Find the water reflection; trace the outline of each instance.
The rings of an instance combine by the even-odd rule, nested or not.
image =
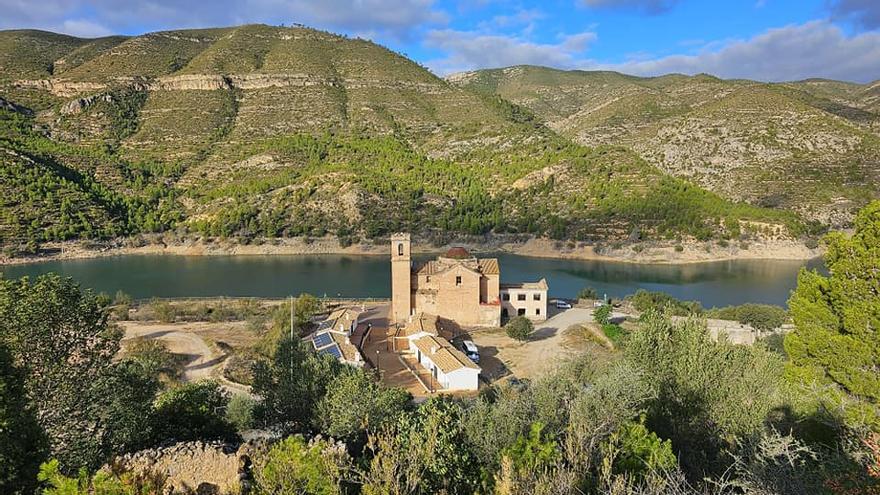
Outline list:
[[[349,256],[327,255],[290,256],[209,256],[201,257],[146,255],[135,255],[83,260],[55,261],[2,268],[5,277],[17,277],[55,271],[79,280],[85,286],[110,293],[121,289],[137,298],[195,296],[245,296],[278,297],[306,292],[320,296],[387,297],[390,293],[389,263],[385,256]],[[808,262],[790,261],[746,260],[680,265],[631,264],[602,261],[563,260],[499,254],[503,281],[523,281],[547,278],[553,296],[572,297],[583,287],[590,286],[612,297],[621,297],[640,288],[665,291],[678,298],[699,300],[706,306],[759,302],[784,304],[796,282],[796,275],[801,266],[823,270],[820,259]]]

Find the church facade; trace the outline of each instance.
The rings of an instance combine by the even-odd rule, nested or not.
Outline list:
[[[500,267],[497,258],[479,258],[472,256],[463,248],[455,247],[433,260],[414,264],[411,255],[411,240],[409,234],[394,234],[391,239],[392,302],[391,317],[394,322],[403,323],[420,314],[429,314],[453,321],[464,326],[500,326],[502,315],[502,297],[506,297],[507,287],[502,288],[500,281]],[[538,296],[529,294],[529,302],[540,304],[533,298],[540,297],[544,307],[542,311],[533,310],[528,316],[533,319],[542,320],[546,317],[546,282],[542,281],[543,293]]]

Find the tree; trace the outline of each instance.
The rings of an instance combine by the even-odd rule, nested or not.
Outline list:
[[[612,474],[625,474],[639,478],[643,478],[650,473],[668,471],[677,467],[677,459],[672,450],[672,443],[668,440],[662,440],[645,426],[645,417],[641,416],[638,421],[628,421],[624,423],[604,442],[602,447],[605,458],[611,460]]]
[[[274,445],[264,458],[258,461],[254,471],[257,485],[257,492],[263,494],[298,494],[321,495],[338,495],[342,493],[342,482],[351,469],[351,460],[346,452],[344,445],[335,445],[325,440],[315,439],[308,443],[299,435],[293,435]]]
[[[7,346],[15,364],[25,374],[25,394],[49,440],[51,454],[59,459],[62,469],[75,472],[80,466],[95,467],[103,462],[101,441],[110,425],[101,421],[101,409],[106,399],[100,395],[105,391],[96,386],[111,368],[113,357],[118,352],[121,335],[120,329],[107,324],[107,314],[90,291],[83,291],[71,280],[52,274],[41,276],[32,281],[27,278],[0,281],[0,342]]]
[[[831,276],[825,277],[815,271],[802,270],[798,277],[798,284],[788,304],[796,330],[785,338],[785,349],[790,358],[789,377],[796,382],[826,388],[819,399],[828,410],[841,410],[847,423],[854,425],[866,425],[880,432],[880,375],[877,371],[880,366],[880,273],[877,268],[880,264],[880,201],[873,201],[856,216],[854,234],[849,238],[839,232],[826,237],[827,249],[825,261]]]
[[[175,387],[161,394],[156,400],[153,413],[154,435],[157,441],[174,440],[181,441],[218,438],[230,440],[236,437],[235,427],[226,419],[226,408],[229,401],[228,395],[215,381],[205,380]]]
[[[160,385],[156,372],[134,361],[123,360],[104,373],[94,386],[94,397],[99,398],[101,406],[96,410],[100,423],[107,426],[101,430],[101,458],[108,459],[113,455],[149,447],[153,439],[154,425],[152,406]]]
[[[345,365],[329,356],[316,354],[300,338],[283,338],[279,343],[271,361],[259,361],[254,368],[253,392],[263,398],[256,411],[256,418],[265,425],[283,424],[295,431],[302,431],[312,424],[316,406],[326,392],[328,384],[338,375]]]
[[[418,493],[473,493],[480,482],[480,467],[466,440],[462,425],[462,407],[458,401],[446,398],[431,398],[420,406],[414,414],[403,417],[395,429],[386,429],[369,437],[368,449],[372,454],[369,471],[365,472],[364,494],[371,495]]]
[[[47,452],[46,440],[36,418],[35,413],[28,402],[25,394],[24,373],[13,364],[12,359],[4,345],[0,342],[0,493],[22,495],[32,493],[39,466]]]
[[[778,356],[762,348],[712,341],[704,322],[693,319],[676,323],[666,316],[649,312],[639,330],[630,334],[624,352],[628,360],[645,371],[657,384],[659,395],[648,410],[647,425],[660,436],[671,440],[684,469],[695,479],[701,479],[704,474],[718,473],[727,467],[724,453],[736,438],[746,438],[760,431],[769,413],[783,403],[782,361]]]
[[[333,437],[356,443],[361,443],[366,440],[366,434],[377,431],[394,422],[404,413],[411,396],[405,389],[384,387],[375,378],[360,370],[352,370],[342,373],[336,377],[328,388],[328,392],[319,403],[317,416],[320,430]]]
[[[506,326],[506,332],[509,337],[519,341],[527,341],[533,332],[534,328],[532,322],[524,316],[517,316],[510,320]]]

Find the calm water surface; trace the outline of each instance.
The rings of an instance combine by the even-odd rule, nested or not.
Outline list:
[[[242,296],[279,297],[307,292],[320,296],[369,297],[390,297],[390,269],[388,257],[382,256],[307,255],[278,256],[208,256],[128,255],[93,259],[44,262],[0,268],[6,278],[54,272],[75,278],[84,286],[112,294],[120,289],[136,298],[193,296]],[[530,281],[546,277],[553,297],[573,297],[582,287],[591,286],[611,297],[621,297],[642,288],[667,292],[676,298],[701,301],[706,307],[755,302],[784,305],[796,283],[797,272],[803,266],[823,270],[822,260],[801,261],[745,260],[679,265],[636,264],[599,261],[535,258],[499,253],[502,282]]]

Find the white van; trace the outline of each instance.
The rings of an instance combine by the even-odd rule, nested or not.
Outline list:
[[[467,340],[462,341],[462,349],[469,359],[478,364],[480,360],[479,351],[477,345],[473,341]]]

